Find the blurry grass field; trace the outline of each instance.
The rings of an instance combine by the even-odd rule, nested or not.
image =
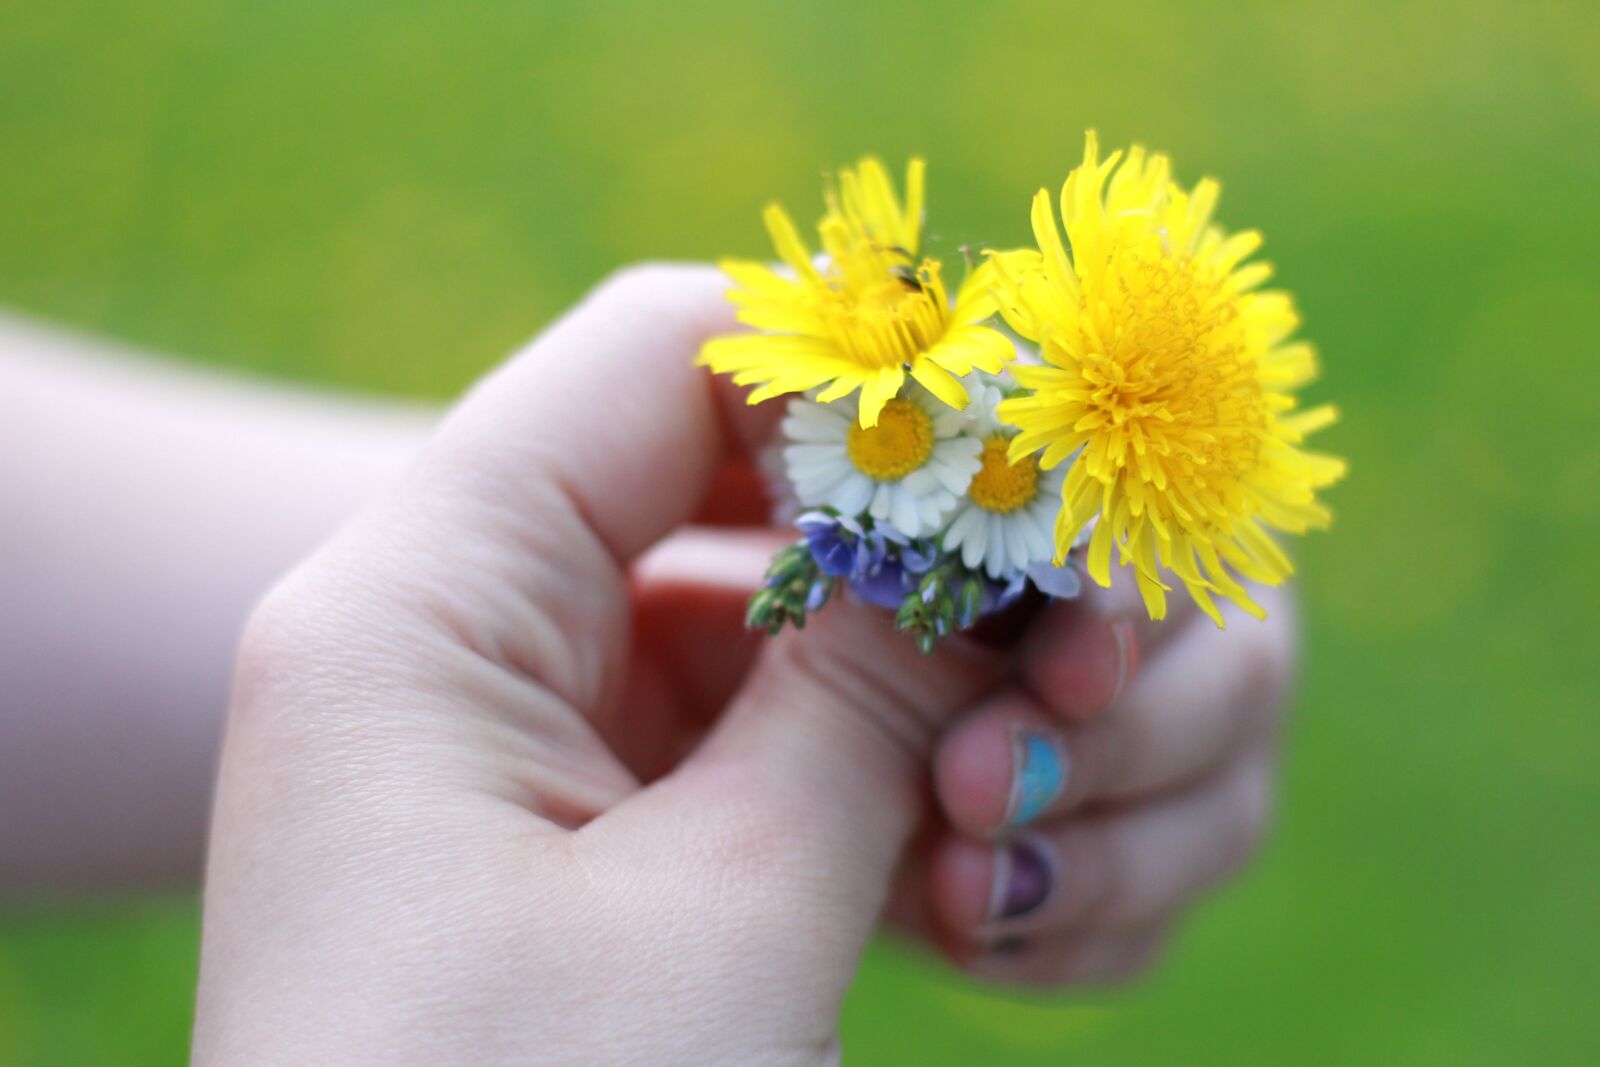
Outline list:
[[[1351,458],[1352,478],[1332,493],[1338,524],[1301,548],[1308,643],[1276,838],[1246,881],[1199,911],[1159,977],[1127,993],[1083,998],[983,993],[892,947],[873,952],[846,1016],[850,1061],[869,1064],[1503,1064],[1600,1062],[1600,799],[1595,547],[1600,520],[1600,6],[1582,3],[1117,4],[582,4],[487,3],[0,0],[0,302],[198,361],[338,386],[447,398],[611,268],[636,258],[766,254],[757,213],[770,196],[809,214],[821,169],[868,151],[929,156],[931,228],[939,245],[1022,242],[1031,191],[1062,179],[1091,124],[1113,145],[1135,139],[1174,153],[1180,179],[1223,178],[1222,221],[1260,229],[1326,360],[1315,398],[1339,401],[1346,419],[1320,443]],[[192,900],[0,914],[0,1064],[176,1063],[184,1054],[197,931]]]

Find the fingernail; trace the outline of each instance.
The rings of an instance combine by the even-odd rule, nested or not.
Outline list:
[[[1065,786],[1068,766],[1065,753],[1055,740],[1041,733],[1018,728],[1013,734],[1012,782],[1004,824],[1008,826],[1024,825],[1039,816],[1062,792]]]
[[[999,847],[995,854],[989,913],[992,919],[1013,919],[1034,912],[1049,896],[1053,880],[1051,865],[1040,844],[1027,838],[1022,838]]]
[[[1132,623],[1125,619],[1113,624],[1111,629],[1117,645],[1118,661],[1118,672],[1112,696],[1113,702],[1119,697],[1137,666],[1138,658],[1137,642]]]

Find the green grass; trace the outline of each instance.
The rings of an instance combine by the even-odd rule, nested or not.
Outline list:
[[[1351,457],[1352,478],[1332,494],[1339,524],[1302,547],[1309,642],[1276,839],[1244,883],[1201,909],[1158,978],[1116,997],[1014,997],[981,992],[892,947],[874,951],[846,1014],[846,1046],[860,1063],[1504,1064],[1593,1062],[1600,1057],[1600,948],[1596,627],[1600,429],[1600,147],[1600,7],[1578,3],[1145,4],[690,4],[501,5],[485,3],[0,0],[0,302],[208,363],[414,396],[448,397],[612,267],[635,258],[764,254],[758,208],[773,195],[809,211],[820,170],[867,150],[930,157],[933,227],[939,244],[1022,241],[1029,193],[1064,176],[1090,124],[1112,143],[1136,139],[1174,152],[1180,177],[1222,176],[1224,221],[1260,227],[1326,358],[1324,397],[1347,413],[1325,444]],[[0,1063],[102,1065],[172,1062],[183,1056],[196,935],[192,901],[0,917]]]

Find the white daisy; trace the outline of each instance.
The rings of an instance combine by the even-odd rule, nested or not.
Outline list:
[[[998,405],[1005,397],[1005,387],[1014,384],[1010,374],[992,375],[976,371],[960,379],[969,396],[969,402],[962,412],[965,423],[965,432],[982,440],[1003,432],[1016,432],[1000,421],[997,412]]]
[[[1001,424],[994,412],[1004,393],[995,377],[984,375],[964,379],[971,400],[963,413],[967,432],[981,442],[980,468],[972,479],[945,532],[942,546],[953,553],[959,550],[963,565],[972,570],[982,569],[991,579],[1009,581],[1030,570],[1049,566],[1054,552],[1053,530],[1060,505],[1061,487],[1071,463],[1064,463],[1042,472],[1035,457],[1025,457],[1013,465],[1006,457],[1010,438],[1015,431]]]
[[[791,400],[782,428],[787,444],[783,453],[788,475],[802,504],[827,507],[852,518],[865,514],[911,538],[930,535],[942,527],[980,466],[981,441],[963,433],[963,414],[940,401],[920,385],[908,382],[900,395],[886,404],[875,427],[859,427],[855,397],[823,404],[810,399]]]

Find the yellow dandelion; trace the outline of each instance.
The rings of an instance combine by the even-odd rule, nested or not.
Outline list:
[[[914,158],[908,166],[905,204],[900,201],[881,162],[867,157],[854,168],[844,168],[825,194],[827,210],[818,227],[824,257],[816,263],[783,207],[769,204],[763,216],[778,255],[793,273],[792,278],[754,261],[728,260],[719,264],[737,286],[729,294],[741,321],[763,332],[715,338],[704,346],[699,362],[743,385],[757,385],[748,398],[752,404],[783,394],[822,388],[817,400],[826,403],[859,391],[860,426],[875,427],[880,412],[902,387],[907,373],[945,404],[958,409],[967,404],[967,393],[957,378],[977,368],[997,372],[1013,351],[1007,338],[983,324],[996,310],[987,266],[971,272],[951,306],[937,259],[918,258],[924,191],[924,161]]]
[[[1011,368],[1026,393],[1002,402],[998,414],[1020,430],[1009,447],[1015,459],[1038,452],[1045,469],[1070,461],[1054,532],[1058,563],[1090,520],[1096,520],[1086,556],[1089,574],[1108,587],[1113,544],[1123,565],[1132,564],[1150,617],[1165,616],[1163,568],[1177,577],[1205,612],[1222,625],[1213,593],[1232,600],[1257,617],[1264,615],[1234,575],[1275,585],[1292,573],[1290,561],[1263,527],[1295,532],[1328,525],[1331,515],[1314,493],[1344,476],[1344,461],[1299,449],[1307,435],[1336,421],[1331,405],[1298,411],[1294,391],[1317,376],[1312,346],[1289,340],[1300,320],[1287,293],[1257,290],[1272,272],[1267,263],[1244,263],[1262,242],[1254,230],[1228,235],[1210,222],[1220,186],[1206,178],[1189,194],[1170,180],[1168,158],[1135,148],[1100,161],[1095,134],[1088,133],[1083,164],[1072,171],[1061,190],[1060,209],[1070,251],[1062,242],[1047,191],[1037,193],[1031,211],[1038,250],[991,254],[1001,313],[1017,331],[1039,344],[1043,365]]]

